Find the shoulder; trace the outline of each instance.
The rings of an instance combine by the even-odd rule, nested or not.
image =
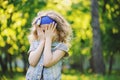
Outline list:
[[[68,47],[65,43],[59,42],[61,43],[57,43],[59,44],[55,47],[60,49],[63,50],[68,51],[69,48]]]
[[[36,39],[34,42],[33,40],[30,44],[30,47],[28,51],[28,54],[32,51],[36,49],[39,43]]]
[[[66,56],[70,55],[68,53],[69,49],[67,45],[65,43],[59,42],[58,42],[55,48],[55,50],[65,51],[63,52],[65,52],[65,56]]]

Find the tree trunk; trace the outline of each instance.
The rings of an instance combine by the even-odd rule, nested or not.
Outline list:
[[[27,63],[26,56],[25,52],[22,52],[22,58],[24,65],[24,69],[23,73],[26,74],[27,70]]]
[[[5,53],[1,54],[5,56],[3,58],[1,55],[0,60],[0,62],[3,75],[4,74],[8,71],[7,62],[7,57]]]
[[[79,69],[81,73],[84,73],[83,65],[84,57],[82,54],[80,57],[80,65]]]
[[[104,3],[102,11],[103,9],[103,13],[107,12],[106,11],[106,8],[107,0],[104,0]]]
[[[17,59],[16,57],[14,62],[15,68],[15,72],[17,72]]]
[[[7,55],[8,61],[10,72],[8,71],[11,78],[13,78],[13,74],[12,61],[12,55],[8,53],[8,57]]]
[[[104,74],[105,72],[105,66],[103,60],[102,52],[101,45],[101,41],[100,30],[99,21],[98,8],[98,4],[97,0],[92,0],[92,7],[91,5],[92,9],[91,13],[92,15],[92,22],[93,36],[93,40],[92,55],[92,60],[93,66],[92,64],[93,68],[93,71],[96,73]]]
[[[112,70],[112,66],[114,58],[114,54],[112,53],[110,56],[109,65],[109,69],[108,74],[110,75]]]

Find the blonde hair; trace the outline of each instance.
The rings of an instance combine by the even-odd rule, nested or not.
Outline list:
[[[39,18],[43,17],[44,16],[48,16],[57,22],[57,27],[56,28],[58,32],[58,38],[59,36],[58,41],[59,41],[64,43],[68,45],[69,45],[69,41],[71,40],[72,34],[72,30],[68,22],[58,13],[54,11],[50,11],[52,10],[48,11],[42,11],[38,12],[37,16],[33,19],[32,25],[31,32],[28,38],[29,38],[29,41],[30,43],[38,39],[37,31],[35,25],[36,20]]]

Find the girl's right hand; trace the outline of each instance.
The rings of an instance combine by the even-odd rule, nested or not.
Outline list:
[[[41,28],[39,27],[37,27],[37,31],[38,37],[40,40],[45,40],[45,34]]]

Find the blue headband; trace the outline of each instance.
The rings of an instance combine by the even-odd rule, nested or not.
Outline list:
[[[37,25],[48,24],[55,22],[56,23],[55,21],[48,16],[44,16],[40,18],[36,21],[36,23]]]

